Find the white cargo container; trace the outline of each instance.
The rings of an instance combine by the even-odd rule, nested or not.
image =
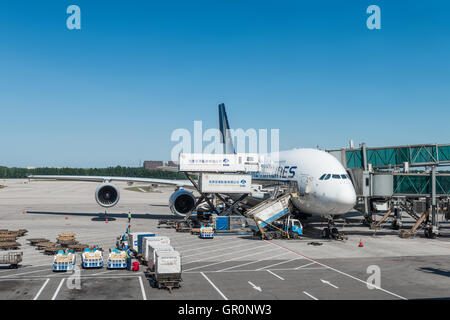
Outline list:
[[[139,236],[146,235],[147,235],[149,236],[154,235],[154,233],[148,232],[133,232],[129,234],[128,244],[130,249],[135,251],[138,252],[139,250],[139,244],[138,239],[139,241]]]
[[[160,288],[162,284],[167,286],[168,283],[176,285],[174,286],[179,286],[179,281],[181,281],[181,274],[182,270],[181,263],[181,259],[180,255],[178,251],[157,251],[155,258],[155,278]]]
[[[154,237],[145,237],[143,240],[143,250],[142,255],[144,259],[148,260],[149,252],[149,248],[150,246],[163,245],[170,245],[170,240],[168,237],[164,236],[156,236]]]
[[[260,168],[258,154],[245,154],[241,153],[237,154],[214,154],[192,153],[181,153],[179,159],[179,171],[184,172],[256,172],[260,171]]]
[[[252,193],[252,179],[251,175],[243,174],[227,174],[205,173],[200,174],[199,185],[200,191],[204,193]]]
[[[153,270],[155,264],[156,254],[157,252],[168,251],[174,251],[174,249],[171,245],[154,243],[148,246],[148,256],[146,257],[147,263],[148,266],[150,270]]]

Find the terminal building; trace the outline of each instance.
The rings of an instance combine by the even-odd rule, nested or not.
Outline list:
[[[144,169],[151,170],[164,170],[170,168],[176,168],[178,167],[176,163],[172,161],[164,162],[165,161],[155,160],[145,160],[143,164]]]

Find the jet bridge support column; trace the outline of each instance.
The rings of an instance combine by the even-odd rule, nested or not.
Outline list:
[[[372,209],[370,203],[371,182],[371,178],[372,178],[368,169],[367,148],[365,143],[361,143],[361,154],[363,169],[363,190],[364,212],[364,220],[367,225],[371,226],[374,220]]]
[[[431,221],[431,227],[428,231],[428,236],[432,238],[434,238],[438,235],[439,231],[439,227],[437,213],[436,189],[436,166],[433,166],[431,172],[431,216],[432,214]]]

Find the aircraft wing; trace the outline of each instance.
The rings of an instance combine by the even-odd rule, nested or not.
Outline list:
[[[50,180],[73,181],[98,182],[100,183],[107,182],[117,181],[130,182],[136,182],[154,184],[174,186],[181,187],[193,187],[192,183],[188,180],[174,180],[168,179],[146,178],[133,177],[93,176],[75,176],[53,175],[31,175],[27,178],[37,180]]]

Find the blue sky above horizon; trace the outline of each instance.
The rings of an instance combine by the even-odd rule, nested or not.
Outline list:
[[[168,160],[174,143],[170,141],[171,132],[179,127],[193,131],[193,120],[203,120],[204,129],[217,127],[217,105],[222,102],[226,105],[231,128],[280,128],[280,146],[282,150],[298,147],[338,148],[347,146],[350,139],[373,146],[428,143],[450,143],[449,121],[450,117],[450,22],[448,18],[450,3],[445,1],[251,1],[247,0],[157,1],[24,1],[0,2],[0,166],[53,166],[100,167],[119,165],[137,166],[146,159]],[[80,5],[82,30],[66,29],[66,8],[72,4]],[[368,30],[366,8],[373,3],[381,7],[381,30]]]

